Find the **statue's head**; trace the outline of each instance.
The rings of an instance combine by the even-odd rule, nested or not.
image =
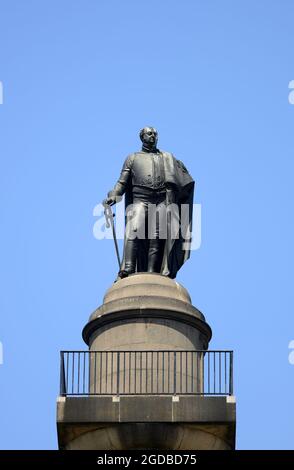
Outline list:
[[[140,138],[143,144],[147,146],[148,147],[155,147],[157,146],[158,138],[158,134],[156,129],[152,127],[144,127],[140,132]]]

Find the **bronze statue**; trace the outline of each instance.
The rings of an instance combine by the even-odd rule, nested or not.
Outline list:
[[[178,271],[190,255],[190,249],[192,221],[194,182],[184,165],[170,153],[157,149],[158,133],[153,127],[145,127],[140,132],[142,147],[141,151],[130,154],[125,161],[119,178],[113,190],[109,192],[104,204],[110,206],[121,200],[125,193],[126,223],[123,259],[118,276],[122,278],[136,272],[156,272],[174,279]]]

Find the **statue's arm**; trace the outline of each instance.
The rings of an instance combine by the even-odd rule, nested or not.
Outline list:
[[[108,192],[107,198],[106,202],[111,205],[116,203],[122,197],[125,192],[129,182],[130,182],[131,176],[131,172],[134,158],[134,154],[132,154],[127,157],[123,165],[120,176],[117,182],[112,190]]]

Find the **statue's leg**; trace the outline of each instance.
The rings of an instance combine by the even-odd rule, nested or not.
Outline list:
[[[124,277],[135,272],[136,272],[137,264],[138,252],[140,248],[139,243],[144,240],[145,234],[145,206],[144,202],[140,201],[133,202],[132,208],[128,215],[128,218],[125,236],[124,253],[124,268],[121,277]]]
[[[136,265],[137,247],[137,239],[129,239],[127,238],[125,242],[125,255],[124,253],[125,260],[124,267],[125,275],[128,274],[134,273],[136,269]]]
[[[166,239],[165,235],[166,231],[165,229],[166,221],[166,206],[165,200],[160,202],[156,207],[156,211],[152,213],[152,217],[149,217],[149,222],[150,226],[149,235],[150,239],[149,239],[148,262],[148,272],[155,272],[160,273],[162,264]]]
[[[136,271],[139,272],[146,272],[148,265],[148,250],[149,244],[147,227],[148,225],[147,217],[148,213],[148,203],[145,199],[141,198],[140,203],[138,210],[137,235],[137,240]]]
[[[157,239],[155,240],[150,240],[149,246],[148,259],[148,272],[155,272],[160,273],[164,251],[164,247],[165,241],[163,240]]]

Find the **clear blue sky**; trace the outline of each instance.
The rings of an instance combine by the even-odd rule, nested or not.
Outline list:
[[[93,237],[93,209],[115,182],[126,154],[139,148],[138,129],[147,124],[157,127],[160,134],[159,147],[172,152],[185,163],[197,182],[195,202],[202,204],[202,244],[179,274],[178,280],[189,289],[194,303],[205,315],[213,330],[210,348],[235,349],[235,391],[237,398],[237,445],[239,449],[294,449],[294,366],[288,362],[288,343],[294,338],[293,239],[294,164],[293,145],[294,106],[288,102],[288,83],[294,79],[294,3],[290,0],[150,0],[146,2],[135,0],[0,0],[0,79],[3,84],[4,102],[0,105],[1,205],[1,308],[0,340],[3,344],[4,362],[0,367],[0,448],[5,449],[56,449],[55,404],[59,382],[59,350],[86,348],[81,338],[81,330],[91,312],[101,303],[104,292],[112,283],[117,268],[112,240],[98,241]]]

